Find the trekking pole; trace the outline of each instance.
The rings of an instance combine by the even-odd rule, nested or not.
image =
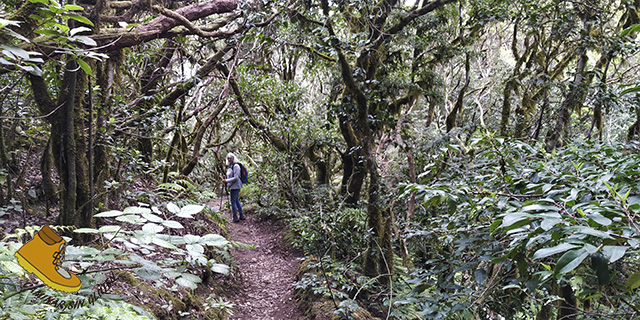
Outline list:
[[[221,212],[222,211],[222,207],[223,193],[222,191],[223,185],[220,185],[220,190],[219,188],[220,194],[220,202],[219,206]]]

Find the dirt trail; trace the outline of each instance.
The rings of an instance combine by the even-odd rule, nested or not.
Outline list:
[[[230,239],[236,241],[255,246],[255,249],[234,248],[231,253],[240,270],[239,280],[242,286],[229,302],[234,304],[234,313],[230,320],[248,320],[252,319],[269,320],[295,320],[304,319],[302,312],[298,309],[293,293],[293,283],[299,264],[297,258],[301,256],[289,248],[283,241],[283,227],[274,222],[260,219],[249,213],[246,220],[230,224]]]

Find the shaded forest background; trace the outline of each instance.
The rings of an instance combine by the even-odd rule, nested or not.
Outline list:
[[[438,0],[432,1],[354,0],[248,1],[78,0],[67,3],[50,0],[4,1],[0,5],[0,216],[5,222],[0,252],[11,258],[25,234],[35,232],[26,215],[42,218],[70,236],[78,249],[70,253],[91,284],[103,281],[108,273],[96,267],[108,262],[150,281],[193,290],[229,270],[228,243],[220,234],[226,229],[226,218],[202,204],[220,197],[225,153],[234,151],[250,170],[250,182],[241,195],[254,213],[289,223],[292,244],[307,256],[298,289],[331,302],[334,317],[351,318],[362,309],[381,319],[640,319],[638,252],[640,230],[636,217],[640,209],[639,157],[640,119],[638,47],[640,0],[561,1],[557,0]],[[43,310],[52,318],[66,311],[28,304],[30,291],[15,280],[22,276],[6,258],[2,262],[3,316],[35,317]],[[154,262],[144,256],[174,250],[181,257]],[[206,309],[225,310],[227,306],[212,293]],[[206,218],[216,226],[186,222],[180,219]],[[121,242],[123,247],[109,248],[104,242]]]

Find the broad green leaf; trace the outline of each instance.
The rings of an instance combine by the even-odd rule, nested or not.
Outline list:
[[[585,243],[583,248],[584,248],[586,252],[590,255],[594,254],[594,253],[598,252],[599,249],[600,248],[588,243]]]
[[[200,240],[200,236],[196,235],[188,234],[184,236],[184,240],[186,244],[191,244],[198,243]]]
[[[104,218],[109,217],[115,217],[120,216],[124,214],[124,212],[116,210],[110,210],[112,211],[107,211],[99,213],[94,215],[94,217]]]
[[[527,221],[527,222],[531,220],[532,219],[532,215],[523,213],[511,213],[504,216],[502,223],[502,227],[507,228],[519,222]]]
[[[571,229],[583,234],[589,235],[605,239],[613,239],[609,232],[600,231],[590,227],[584,226],[576,226],[571,228]]]
[[[92,22],[87,18],[76,14],[66,14],[62,17],[72,19],[87,25],[94,26]]]
[[[171,220],[166,220],[161,223],[169,228],[180,229],[184,228],[179,222]]]
[[[38,29],[33,32],[38,34],[45,35],[60,36],[61,34],[60,32],[52,29]]]
[[[602,226],[607,226],[611,225],[612,221],[608,218],[598,213],[593,213],[591,214],[586,214],[586,217],[593,220],[595,222]]]
[[[196,289],[197,287],[197,285],[193,282],[188,279],[184,278],[185,277],[181,277],[176,279],[176,283],[177,283],[182,286],[187,287],[191,289]]]
[[[142,231],[149,234],[155,234],[160,232],[164,230],[164,227],[160,225],[153,223],[147,223],[142,227]]]
[[[549,205],[531,204],[533,205],[529,205],[522,208],[521,211],[539,211],[556,212],[560,209],[559,208],[555,206]]]
[[[546,218],[542,220],[541,225],[540,225],[543,230],[547,231],[551,229],[562,222],[562,219],[550,218]]]
[[[198,242],[205,245],[210,246],[212,246],[221,247],[226,245],[230,242],[222,236],[221,235],[213,234],[207,234],[202,237]]]
[[[48,0],[29,0],[29,2],[34,3],[38,3],[46,5],[48,5],[50,1]]]
[[[224,274],[228,274],[229,270],[229,266],[224,264],[220,264],[214,263],[211,266],[211,271],[214,272]]]
[[[167,203],[167,209],[172,213],[176,214],[180,213],[180,208],[172,202],[168,202],[170,203]]]
[[[162,277],[161,273],[157,270],[143,267],[139,268],[134,269],[134,272],[141,277],[148,280],[158,280],[162,278]]]
[[[19,27],[20,23],[21,22],[10,20],[8,20],[0,18],[0,29],[1,29],[5,27],[10,25],[12,26]]]
[[[87,36],[82,35],[78,35],[71,38],[71,40],[76,41],[88,46],[97,46],[97,42],[91,38]]]
[[[85,74],[90,75],[92,74],[92,70],[90,66],[84,61],[82,59],[78,59],[77,61],[80,67],[85,73]]]
[[[24,60],[28,60],[29,58],[29,52],[21,48],[7,45],[2,45],[3,50],[2,52],[6,55],[15,59],[15,58],[19,58]]]
[[[494,234],[498,227],[500,227],[502,223],[502,219],[497,219],[490,225],[489,229],[492,235]]]
[[[554,273],[557,277],[568,273],[578,267],[589,254],[584,249],[580,248],[575,250],[567,251],[558,261],[554,270]]]
[[[117,222],[118,221],[135,224],[141,224],[146,222],[146,220],[139,217],[140,216],[134,215],[122,215],[124,216],[120,216],[116,217]]]
[[[82,26],[80,27],[74,28],[70,30],[69,34],[72,36],[74,36],[79,33],[82,32],[88,31],[92,31],[93,30],[84,26]]]
[[[174,279],[182,275],[182,273],[181,272],[176,270],[177,269],[170,268],[167,268],[163,269],[163,274],[166,278],[173,279]]]
[[[201,283],[202,281],[200,277],[196,275],[188,273],[182,273],[182,277],[192,282],[197,283]]]
[[[146,213],[141,213],[141,216],[151,222],[161,223],[164,219],[152,213],[148,213],[144,212]]]
[[[148,208],[140,207],[135,207],[131,206],[133,207],[128,207],[123,210],[124,213],[131,214],[138,214],[145,213],[149,213],[152,211]]]
[[[480,286],[484,285],[485,282],[487,278],[487,274],[485,270],[481,268],[479,268],[474,272],[474,276],[476,283]]]
[[[116,232],[120,230],[121,228],[120,226],[112,225],[106,225],[99,228],[101,229],[97,230],[101,233],[112,232]]]
[[[48,28],[51,27],[55,27],[59,29],[66,35],[70,30],[70,29],[67,25],[59,23],[48,23],[44,25]]]
[[[195,255],[200,255],[204,253],[204,248],[202,245],[198,244],[187,244],[189,245],[186,245],[187,252],[188,250],[190,254]]]
[[[627,287],[629,290],[633,290],[639,287],[640,287],[640,271],[636,271],[638,272],[633,273],[628,279],[626,283]]]
[[[30,73],[38,76],[42,76],[42,72],[41,69],[35,66],[29,65],[16,65],[20,68]]]
[[[82,7],[77,5],[67,4],[63,7],[67,10],[72,11],[82,11],[85,9]]]
[[[609,262],[610,263],[612,263],[618,260],[624,256],[628,248],[629,247],[621,246],[605,246],[602,248],[602,252]]]
[[[151,242],[155,244],[164,248],[174,249],[178,249],[178,247],[167,241],[156,237],[154,237]]]
[[[552,255],[570,250],[575,248],[579,246],[573,244],[567,243],[562,243],[553,247],[540,249],[535,252],[533,256],[533,259],[539,259],[547,257]]]
[[[92,228],[80,228],[73,231],[76,233],[99,233],[99,230]]]
[[[179,213],[177,215],[181,217],[189,218],[193,218],[193,214],[194,215],[200,212],[204,209],[204,206],[200,205],[186,205],[185,207],[181,208]]]
[[[38,57],[34,57],[30,56],[30,57],[27,61],[27,62],[38,63],[44,63],[44,60],[43,59]]]

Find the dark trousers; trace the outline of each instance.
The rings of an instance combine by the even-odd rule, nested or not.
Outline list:
[[[233,220],[237,220],[238,218],[237,214],[239,211],[240,217],[244,217],[243,210],[239,200],[239,197],[240,189],[234,189],[230,190],[230,198],[233,216]]]

